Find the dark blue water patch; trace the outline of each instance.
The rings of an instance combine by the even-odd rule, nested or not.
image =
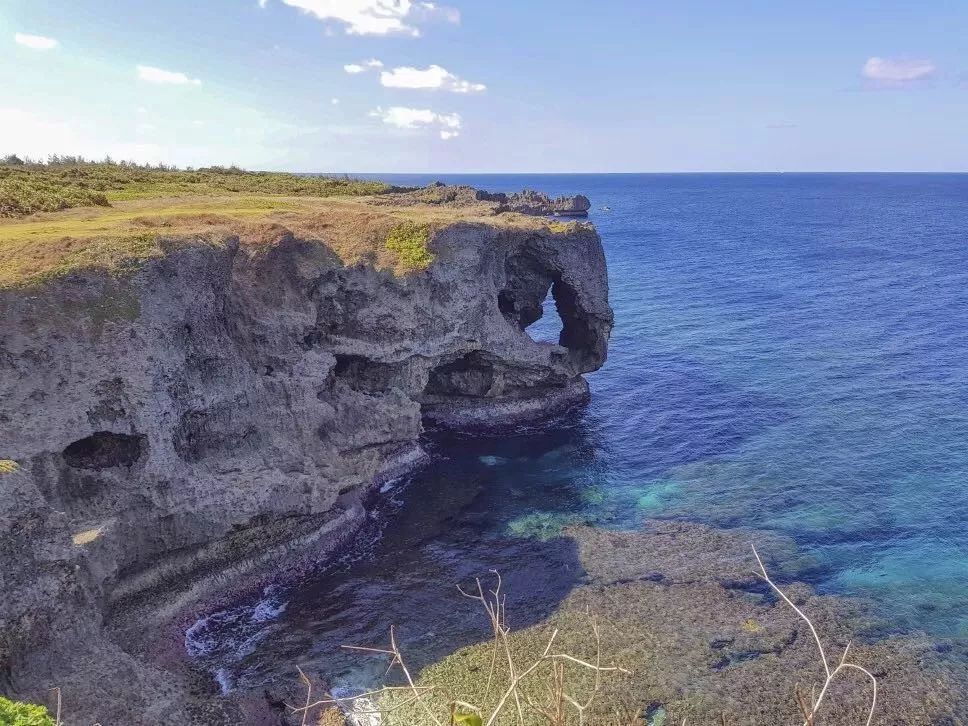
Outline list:
[[[616,323],[605,368],[590,377],[593,401],[581,415],[500,439],[442,438],[431,443],[439,460],[398,495],[397,509],[379,522],[394,545],[380,545],[297,593],[243,660],[228,656],[239,639],[226,627],[223,658],[209,661],[233,677],[258,683],[282,656],[325,662],[337,640],[378,641],[392,621],[402,626],[415,609],[434,613],[409,632],[418,657],[432,631],[455,647],[481,636],[482,623],[432,605],[457,579],[507,566],[524,592],[532,578],[538,586],[533,612],[546,613],[582,576],[556,533],[573,521],[612,527],[639,527],[644,517],[685,518],[721,526],[760,528],[791,536],[815,564],[803,574],[823,592],[868,597],[878,605],[892,633],[913,629],[963,639],[968,637],[968,230],[968,176],[923,174],[440,176],[441,180],[503,191],[537,187],[553,195],[584,193],[592,200],[591,218],[604,240]],[[553,341],[560,327],[552,308],[530,332]],[[363,625],[356,629],[338,615],[342,602],[351,602]],[[338,658],[333,669],[352,681],[352,665]],[[391,177],[396,183],[424,184],[437,177]]]

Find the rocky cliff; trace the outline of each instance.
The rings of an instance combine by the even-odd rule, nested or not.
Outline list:
[[[327,242],[340,226],[316,219],[316,236],[274,227],[272,240],[251,244],[239,236],[217,243],[180,239],[161,241],[165,254],[121,275],[82,270],[31,288],[0,290],[0,458],[14,461],[0,477],[0,551],[4,561],[0,615],[0,691],[41,700],[50,686],[63,688],[70,723],[187,723],[182,701],[157,669],[135,658],[130,616],[122,636],[114,624],[116,613],[137,613],[137,622],[149,629],[192,601],[217,574],[260,566],[287,552],[329,549],[351,538],[363,514],[362,493],[377,480],[414,465],[421,457],[418,440],[423,425],[498,426],[559,410],[588,396],[582,374],[603,365],[612,321],[602,246],[592,227],[474,217],[457,212],[434,226],[429,248],[435,259],[427,269],[401,275],[369,264],[347,264]],[[536,344],[526,333],[550,290],[562,322],[560,345]]]

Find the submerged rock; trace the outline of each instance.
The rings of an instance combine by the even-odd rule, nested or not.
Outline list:
[[[618,532],[578,526],[565,530],[577,543],[587,582],[573,591],[545,623],[510,632],[510,644],[519,672],[541,655],[553,630],[558,629],[553,651],[596,662],[596,641],[589,617],[599,624],[602,665],[624,667],[629,673],[605,673],[594,705],[586,714],[586,724],[613,723],[616,714],[662,716],[671,724],[772,726],[803,721],[797,701],[797,689],[808,698],[813,685],[823,682],[823,669],[808,627],[755,576],[750,540],[754,538],[775,580],[790,583],[789,565],[798,562],[792,543],[779,537],[744,531],[723,531],[692,523],[651,522],[644,532]],[[812,619],[833,662],[852,639],[850,660],[873,671],[880,686],[873,724],[962,724],[968,719],[968,675],[925,637],[877,636],[878,621],[861,601],[819,596],[808,587],[794,582],[783,586],[785,591]],[[459,699],[480,706],[493,706],[508,681],[502,652],[493,680],[500,686],[487,689],[494,646],[487,642],[460,650],[423,670],[417,685],[434,687],[426,701],[446,713],[445,699]],[[866,723],[871,696],[869,680],[855,672],[846,672],[834,683],[817,723],[850,726]],[[546,668],[521,686],[525,724],[548,723],[531,705],[547,703],[550,668]],[[593,692],[594,678],[589,670],[565,663],[567,692],[581,702]],[[417,723],[423,714],[408,706],[389,714],[389,725]],[[506,592],[507,621],[514,629],[516,593]],[[384,707],[399,703],[391,697],[383,700]]]

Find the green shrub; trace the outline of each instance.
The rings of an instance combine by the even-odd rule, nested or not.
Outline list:
[[[0,177],[0,217],[8,217],[21,216],[38,212],[50,212],[80,206],[109,206],[106,196],[101,192],[69,184],[59,180],[31,176],[25,173]]]
[[[195,170],[180,170],[168,167],[151,167],[109,162],[94,163],[71,157],[53,157],[48,164],[0,162],[0,217],[21,216],[41,211],[50,211],[83,206],[107,206],[110,201],[189,195],[217,195],[238,194],[325,197],[340,195],[359,196],[387,192],[392,188],[381,182],[282,173],[245,171],[234,167],[213,167]]]
[[[397,225],[388,233],[385,244],[387,249],[397,254],[402,265],[408,269],[419,270],[425,269],[432,263],[434,258],[428,248],[430,233],[429,225],[409,221]]]
[[[0,726],[55,726],[55,721],[48,713],[47,709],[43,706],[13,701],[0,696]]]

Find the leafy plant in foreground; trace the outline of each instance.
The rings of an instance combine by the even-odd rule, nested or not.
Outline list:
[[[47,709],[43,706],[16,701],[12,701],[0,695],[0,726],[55,726],[55,721],[49,714]]]

